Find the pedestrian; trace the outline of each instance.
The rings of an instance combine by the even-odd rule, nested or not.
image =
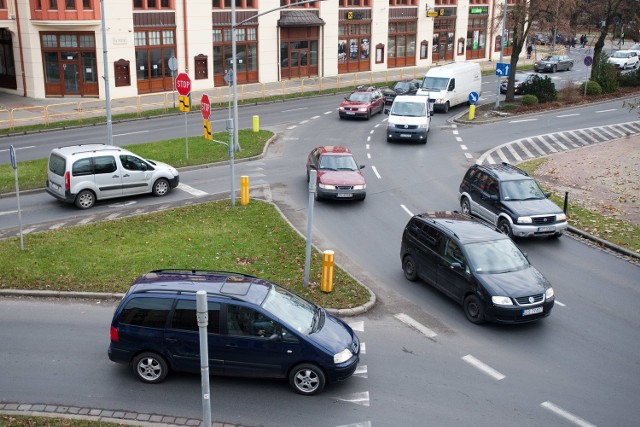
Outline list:
[[[587,42],[587,37],[584,33],[580,38],[581,47],[584,48]]]
[[[532,44],[528,44],[527,48],[527,59],[531,59],[532,52],[533,48]]]
[[[626,44],[625,43],[624,39],[625,37],[624,31],[622,31],[620,35],[621,46],[622,45]]]

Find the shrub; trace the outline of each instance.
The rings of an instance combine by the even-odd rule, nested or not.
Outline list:
[[[550,78],[545,76],[544,78],[536,75],[528,82],[524,83],[521,87],[522,93],[526,95],[535,95],[540,103],[545,103],[557,100],[558,95],[554,84]]]
[[[527,94],[522,97],[522,104],[525,105],[534,105],[539,103],[538,99],[535,95],[529,94]]]
[[[515,104],[511,104],[505,103],[500,106],[500,110],[506,112],[511,111],[517,109],[518,106]]]
[[[569,85],[564,87],[558,91],[558,99],[565,102],[574,102],[580,100],[584,93],[579,91],[576,86],[573,82]],[[584,87],[583,90],[584,92]]]
[[[580,93],[584,94],[585,92],[585,83],[586,85],[586,95],[590,96],[594,96],[601,95],[602,93],[602,88],[599,83],[593,80],[589,80],[587,81],[582,83],[579,88],[580,92]]]
[[[620,75],[619,80],[620,86],[627,87],[633,87],[640,86],[640,68],[637,69],[631,72],[624,74]]]
[[[599,59],[597,66],[593,67],[591,74],[591,79],[592,79],[599,83],[604,93],[611,93],[617,91],[619,86],[618,74],[614,66],[608,62],[609,57],[606,53],[602,52]]]

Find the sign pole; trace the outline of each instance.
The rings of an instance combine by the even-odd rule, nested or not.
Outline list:
[[[14,146],[10,144],[10,157],[12,168],[14,169],[14,173],[16,192],[18,213],[19,229],[20,243],[20,247],[21,251],[24,251],[23,233],[21,215],[20,199],[19,190],[19,182],[18,175],[17,164]]]

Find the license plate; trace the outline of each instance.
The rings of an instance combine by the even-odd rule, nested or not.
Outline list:
[[[61,186],[60,188],[60,185],[56,184],[52,182],[51,181],[51,186],[57,190],[60,190]]]
[[[409,138],[412,136],[409,134],[400,134],[400,137]]]
[[[529,309],[524,309],[522,313],[523,317],[524,316],[535,314],[538,314],[543,312],[543,306],[538,307]]]
[[[542,232],[540,233],[547,232],[551,232],[555,231],[555,227],[551,226],[543,226],[545,227],[540,227],[538,228],[538,232]]]
[[[355,112],[346,112],[347,115],[355,115]]]
[[[340,193],[336,195],[336,197],[341,198],[349,198],[353,197],[353,194],[351,193]]]

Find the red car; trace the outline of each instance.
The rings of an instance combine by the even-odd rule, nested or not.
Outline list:
[[[340,119],[353,117],[369,119],[372,115],[383,112],[385,104],[385,99],[381,91],[377,88],[373,87],[367,88],[360,88],[352,93],[340,104],[339,111],[339,115]]]
[[[358,165],[354,159],[350,150],[344,147],[336,146],[321,146],[312,150],[308,157],[306,169],[308,183],[310,179],[310,170],[317,170],[317,184],[315,196],[316,200],[327,199],[351,199],[364,200],[366,196],[366,186],[365,179],[361,171],[364,165]]]

